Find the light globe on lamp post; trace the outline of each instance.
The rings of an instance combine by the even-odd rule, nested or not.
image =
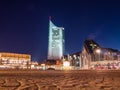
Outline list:
[[[102,51],[100,49],[96,49],[96,53],[100,53]]]

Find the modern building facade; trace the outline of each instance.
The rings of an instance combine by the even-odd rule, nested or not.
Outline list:
[[[22,54],[12,53],[0,52],[0,66],[3,67],[1,66],[6,67],[10,67],[8,68],[15,67],[26,67],[26,66],[30,61],[31,63],[31,55],[27,54]]]
[[[65,44],[64,35],[64,28],[62,27],[58,27],[53,24],[51,20],[49,20],[49,34],[48,49],[48,58],[46,59],[52,60],[56,60],[61,59],[62,55],[63,57],[64,47],[64,42]]]
[[[81,68],[84,69],[99,68],[99,69],[102,68],[118,68],[120,64],[120,52],[117,50],[110,48],[105,48],[101,47],[98,43],[97,44],[94,40],[88,39],[84,41],[82,50],[81,55],[81,62],[82,62],[81,66],[82,64]]]

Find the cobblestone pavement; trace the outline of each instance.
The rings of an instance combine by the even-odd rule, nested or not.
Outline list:
[[[30,70],[0,70],[0,90],[120,90],[120,70],[104,70],[100,71],[88,70],[64,71],[48,71]]]

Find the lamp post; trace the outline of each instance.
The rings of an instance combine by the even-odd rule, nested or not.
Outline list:
[[[120,61],[120,55],[117,55],[118,57],[117,61]]]
[[[100,61],[100,57],[101,49],[99,48],[97,48],[95,52],[99,55],[98,60],[96,61]]]

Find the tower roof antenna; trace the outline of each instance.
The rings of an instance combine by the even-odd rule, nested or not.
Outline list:
[[[51,16],[49,16],[49,20],[51,20]]]

